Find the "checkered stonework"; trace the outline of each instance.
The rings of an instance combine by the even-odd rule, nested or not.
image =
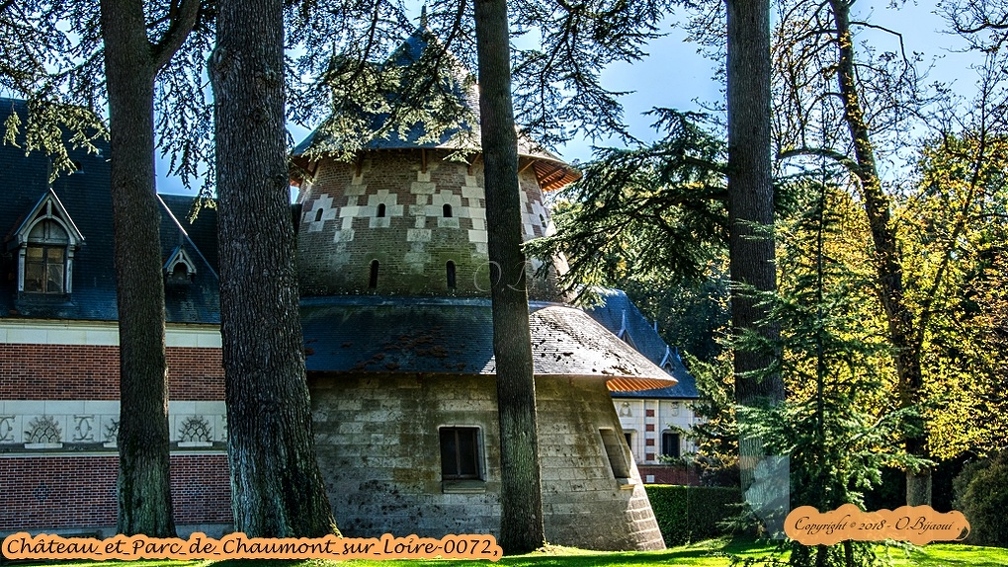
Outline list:
[[[324,159],[318,164],[313,181],[302,186],[299,199],[303,207],[298,256],[302,291],[304,296],[355,293],[426,295],[486,295],[489,289],[485,200],[481,164],[451,161],[428,150],[425,160],[419,150],[373,151],[352,165]],[[549,214],[542,202],[542,194],[533,171],[520,173],[520,193],[524,239],[545,236],[549,227]]]

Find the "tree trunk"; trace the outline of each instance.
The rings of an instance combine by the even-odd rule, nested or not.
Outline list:
[[[481,123],[481,144],[485,166],[484,173],[493,319],[493,341],[496,364],[502,476],[500,545],[507,554],[528,552],[544,545],[541,480],[538,453],[535,388],[533,372],[526,277],[526,260],[521,250],[522,235],[517,162],[517,143],[510,84],[510,50],[506,1],[502,0],[476,0],[475,8]]]
[[[727,0],[727,101],[728,123],[729,262],[732,282],[731,309],[733,332],[737,338],[749,329],[771,342],[776,342],[779,330],[763,321],[768,316],[768,306],[760,304],[755,292],[772,292],[776,289],[775,256],[773,230],[773,189],[770,154],[771,150],[770,36],[769,3],[765,0]],[[773,362],[774,352],[743,345],[734,348],[735,398],[739,404],[754,406],[778,403],[784,398],[783,382],[779,374],[767,375],[765,371]],[[753,483],[755,466],[764,455],[761,439],[745,436],[739,439],[740,469],[743,491]]]
[[[101,5],[101,24],[105,47],[105,63],[110,119],[111,176],[120,351],[120,420],[117,440],[120,458],[117,530],[125,534],[143,534],[154,537],[175,537],[169,477],[168,385],[165,352],[164,297],[159,236],[160,216],[155,194],[153,111],[155,65],[152,60],[141,1],[117,2],[102,0]]]
[[[257,0],[218,4],[217,44],[209,64],[215,102],[216,153],[221,283],[221,309],[228,429],[228,445],[235,530],[257,537],[317,537],[337,531],[315,455],[311,412],[306,377],[295,263],[295,239],[289,206],[289,189],[285,135],[283,0]]]
[[[829,0],[834,17],[838,50],[837,78],[844,109],[844,119],[850,132],[858,167],[855,173],[860,183],[863,202],[873,239],[875,267],[880,299],[887,319],[889,339],[894,349],[900,408],[912,407],[918,403],[922,380],[919,346],[913,340],[913,319],[904,297],[901,257],[897,245],[896,230],[890,216],[890,200],[882,190],[868,128],[865,121],[855,81],[854,48],[850,26],[849,1]],[[930,504],[931,499],[930,469],[906,471],[908,505]],[[917,421],[922,433],[906,440],[907,453],[923,458],[926,454],[926,438],[921,420]]]

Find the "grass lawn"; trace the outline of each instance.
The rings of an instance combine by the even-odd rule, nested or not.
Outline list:
[[[719,540],[706,541],[656,552],[598,552],[567,548],[554,548],[526,555],[502,558],[497,565],[512,567],[538,566],[557,567],[603,567],[608,566],[645,567],[655,565],[667,565],[705,567],[728,567],[731,563],[731,556],[746,558],[770,557],[776,549],[774,545],[761,542]],[[947,544],[933,544],[908,552],[901,548],[880,548],[879,553],[884,562],[895,567],[921,566],[928,567],[965,566],[988,567],[1003,567],[1008,565],[1008,549]],[[486,561],[436,560],[397,561],[394,566],[451,567],[466,567],[492,564]],[[388,562],[357,560],[345,563],[349,567],[375,567],[390,566]]]
[[[730,556],[751,558],[768,557],[774,552],[775,546],[760,542],[717,539],[655,552],[598,552],[570,548],[552,547],[530,554],[503,558],[496,565],[512,567],[538,566],[567,567],[604,567],[608,566],[643,567],[658,565],[709,567],[725,567],[731,564]],[[918,566],[929,567],[965,566],[984,567],[1000,567],[1008,565],[1008,549],[947,544],[933,544],[908,552],[900,548],[879,548],[885,563],[897,567]],[[336,562],[318,560],[300,561],[252,561],[235,560],[223,562],[228,567],[240,567],[244,565],[270,565],[289,567],[467,567],[479,565],[493,565],[490,561],[460,560],[394,560],[382,561],[356,560]],[[140,561],[128,563],[128,567],[211,567],[212,562]],[[80,566],[94,562],[81,561],[70,563],[45,562],[45,567],[64,565]]]

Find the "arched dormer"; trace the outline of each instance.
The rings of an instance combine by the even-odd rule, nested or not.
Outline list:
[[[195,264],[182,245],[178,245],[169,256],[163,267],[167,283],[190,283],[196,272]]]
[[[32,208],[14,234],[10,247],[18,250],[18,292],[29,294],[70,294],[72,290],[72,273],[74,253],[85,240],[55,193],[50,188]]]

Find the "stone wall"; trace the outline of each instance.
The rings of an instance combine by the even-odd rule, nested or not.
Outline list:
[[[348,536],[371,537],[386,533],[439,537],[451,533],[496,533],[499,528],[499,440],[493,377],[470,376],[311,376],[311,384],[317,453],[339,528]],[[542,377],[537,379],[546,536],[551,543],[598,549],[656,549],[664,545],[628,449],[620,442],[613,457],[623,460],[624,474],[615,474],[603,438],[604,432],[622,441],[622,433],[607,391],[602,381]],[[442,481],[438,430],[442,427],[478,427],[480,439],[480,479],[464,481]]]
[[[553,543],[596,549],[661,549],[664,545],[640,477],[627,446],[607,389],[602,381],[560,377],[537,380],[537,396],[544,489],[544,512],[549,519],[546,525],[547,537]],[[622,460],[628,474],[620,479],[618,459]],[[610,436],[617,442],[612,447],[603,436]]]
[[[344,535],[353,537],[378,536],[386,532],[398,535],[442,536],[451,533],[488,533],[499,524],[499,445],[492,380],[478,377],[453,377],[423,378],[403,376],[313,378],[310,382],[318,461],[326,482],[338,527]],[[441,477],[438,429],[445,426],[478,427],[481,434],[480,458],[484,482],[460,492],[444,492]]]

